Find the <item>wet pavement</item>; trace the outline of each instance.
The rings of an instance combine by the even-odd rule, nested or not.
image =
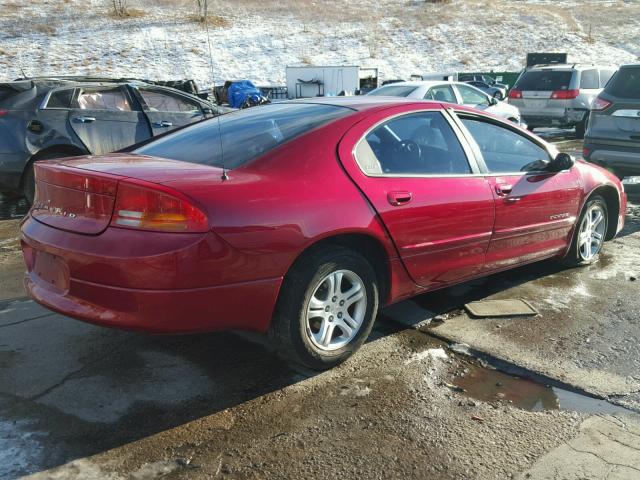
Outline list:
[[[32,480],[49,479],[337,478],[530,479],[640,478],[640,459],[640,393],[640,299],[637,280],[640,261],[640,196],[632,198],[626,227],[619,238],[607,244],[600,262],[588,268],[566,269],[554,262],[543,262],[415,298],[384,310],[365,348],[343,366],[321,374],[290,367],[262,347],[229,333],[188,336],[153,336],[98,328],[52,313],[23,297],[17,220],[27,209],[23,200],[0,201],[0,285],[0,478],[9,479],[32,473]],[[531,318],[471,320],[462,309],[464,303],[485,298],[525,298],[541,313]],[[567,131],[549,131],[542,134],[566,151],[578,153],[582,145]]]

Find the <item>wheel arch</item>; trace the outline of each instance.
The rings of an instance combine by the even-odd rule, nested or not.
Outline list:
[[[285,275],[285,279],[291,270],[308,256],[319,249],[334,246],[340,246],[354,251],[364,256],[366,260],[370,263],[376,275],[380,294],[380,304],[383,305],[387,303],[391,289],[391,276],[390,258],[387,250],[381,240],[370,234],[359,232],[351,232],[349,233],[341,233],[321,238],[307,246],[296,258],[289,267]]]
[[[70,156],[86,155],[88,153],[75,145],[67,144],[58,144],[52,145],[46,147],[32,155],[27,162],[23,170],[20,182],[20,189],[24,188],[25,175],[34,162],[54,153],[61,153]]]
[[[618,220],[620,209],[620,201],[617,189],[611,185],[602,185],[591,191],[584,203],[585,204],[595,196],[601,196],[605,200],[607,207],[607,212],[608,216],[607,221],[607,232],[604,240],[610,240],[615,237],[617,232]]]

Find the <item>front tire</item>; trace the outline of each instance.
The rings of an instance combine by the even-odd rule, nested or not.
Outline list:
[[[596,262],[604,244],[605,239],[608,227],[608,210],[606,202],[603,197],[596,195],[587,202],[580,216],[568,255],[565,259],[565,263],[571,266],[575,266],[588,265]]]
[[[374,323],[378,308],[378,287],[375,272],[365,258],[355,251],[339,246],[327,246],[307,254],[298,261],[284,279],[270,330],[270,334],[279,353],[290,360],[315,370],[322,370],[334,367],[349,358],[366,340]]]

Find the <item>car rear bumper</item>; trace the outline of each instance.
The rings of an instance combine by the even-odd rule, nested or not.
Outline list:
[[[264,331],[268,328],[283,277],[253,280],[231,281],[224,271],[209,271],[211,263],[202,252],[210,249],[211,245],[205,233],[191,245],[163,253],[157,252],[141,258],[133,246],[119,249],[113,244],[110,251],[101,250],[102,235],[96,236],[78,235],[48,227],[29,217],[22,224],[22,249],[27,268],[24,284],[29,295],[45,307],[71,317],[102,326],[153,333],[187,333],[236,329],[241,330]],[[194,286],[193,279],[198,276],[188,265],[192,260],[208,273],[211,284]],[[233,262],[233,254],[227,250],[223,255]],[[132,232],[148,237],[150,232]],[[149,243],[146,250],[151,251],[154,247]],[[219,282],[224,277],[226,283]]]
[[[574,126],[583,120],[587,111],[583,109],[569,109],[556,112],[550,110],[544,113],[534,112],[528,112],[526,108],[519,108],[523,121],[532,126],[549,127],[553,126],[564,127]]]
[[[598,143],[592,143],[586,138],[584,148],[589,152],[585,159],[590,162],[609,168],[626,175],[640,175],[640,148]]]

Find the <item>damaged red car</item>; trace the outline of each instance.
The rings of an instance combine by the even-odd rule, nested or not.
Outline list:
[[[231,113],[184,128],[125,153],[44,161],[36,164],[36,201],[22,225],[22,246],[27,269],[25,284],[30,295],[44,306],[74,318],[104,326],[158,333],[187,333],[228,329],[266,332],[282,354],[314,369],[328,368],[346,359],[366,340],[380,307],[402,299],[535,261],[554,257],[574,265],[593,263],[605,242],[622,230],[627,199],[618,179],[599,167],[575,160],[514,124],[462,106],[379,97],[364,97],[285,102]]]

